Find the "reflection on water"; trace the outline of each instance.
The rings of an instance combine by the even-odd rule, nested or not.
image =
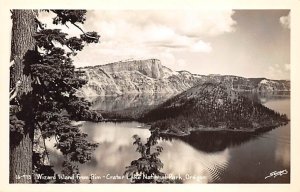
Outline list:
[[[187,136],[181,137],[173,137],[181,140],[188,144],[196,149],[209,153],[213,153],[215,152],[222,151],[229,147],[233,147],[241,145],[251,140],[255,139],[268,130],[264,130],[264,132],[258,132],[260,133],[238,132],[214,131],[210,132],[200,131],[195,131],[191,134]]]
[[[106,96],[108,97],[103,96],[92,98],[92,102],[93,109],[95,109],[107,111],[114,111],[121,110],[129,108],[142,107],[152,106],[157,105],[161,103],[172,96],[173,95],[167,94],[123,94],[125,95],[117,96]]]
[[[132,145],[132,136],[137,133],[144,141],[150,136],[150,132],[146,129],[136,128],[142,124],[134,122],[116,123],[98,123],[86,122],[83,126],[82,130],[89,135],[89,139],[94,141],[100,143],[97,149],[95,150],[91,161],[79,167],[80,174],[84,176],[88,176],[91,174],[96,174],[102,176],[106,176],[107,174],[114,175],[121,175],[125,172],[125,167],[129,165],[132,160],[137,158],[138,155],[135,151],[135,149]],[[60,165],[62,164],[63,158],[58,155],[52,155],[51,156],[51,163],[55,164],[55,171],[59,171],[61,169]],[[103,179],[93,181],[93,183],[128,183],[128,180],[111,180]],[[57,153],[57,151],[52,148],[50,152],[51,154]],[[84,183],[89,183],[89,180],[80,180]],[[48,146],[54,146],[49,142],[55,142],[53,141],[48,142]],[[54,160],[52,156],[56,157]]]
[[[183,183],[206,183],[211,182],[215,180],[220,180],[220,177],[228,165],[230,158],[228,149],[221,151],[213,153],[207,153],[203,151],[195,149],[195,148],[179,140],[174,140],[171,142],[165,142],[161,141],[163,146],[164,150],[160,157],[164,165],[163,172],[176,175],[180,175],[184,178]]]
[[[163,147],[163,151],[159,157],[164,165],[162,172],[175,175],[179,175],[184,179],[184,183],[275,183],[288,183],[290,180],[289,174],[274,178],[264,178],[272,172],[286,169],[290,174],[290,123],[265,133],[251,135],[239,133],[238,134],[221,132],[196,132],[189,136],[178,138],[166,138],[160,139],[158,144]],[[91,140],[100,144],[94,153],[93,158],[90,162],[79,167],[81,175],[86,176],[93,174],[104,176],[103,179],[94,180],[93,183],[130,183],[126,178],[120,179],[113,179],[105,178],[108,174],[113,175],[123,175],[125,168],[132,161],[139,158],[139,154],[135,151],[136,147],[132,145],[133,139],[131,137],[137,133],[144,143],[151,134],[147,126],[137,122],[109,123],[100,123],[84,122],[82,130],[88,134]],[[264,105],[290,117],[290,101],[289,96],[275,97],[259,96],[252,96],[259,99],[267,97],[264,101]],[[46,145],[50,146],[51,158],[51,163],[55,164],[55,169],[59,170],[62,160],[56,153],[58,153],[55,149],[51,148],[51,141]],[[110,104],[117,106],[115,101],[108,99],[106,104],[102,97],[100,104],[96,107],[106,107],[106,109],[115,109]],[[123,100],[119,107],[131,107],[125,103],[144,104],[140,101],[133,100],[127,102]],[[88,183],[90,180],[81,180],[82,183]]]
[[[92,104],[92,109],[96,110],[103,115],[104,118],[109,119],[118,119],[129,120],[137,119],[147,111],[155,107],[159,104],[163,102],[173,95],[167,94],[125,94],[118,96],[102,96],[90,99]]]

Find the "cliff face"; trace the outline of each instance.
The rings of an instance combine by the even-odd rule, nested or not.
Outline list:
[[[85,97],[103,95],[119,95],[127,93],[162,93],[175,94],[183,91],[202,81],[202,79],[190,73],[182,72],[176,72],[162,65],[158,59],[152,59],[148,60],[144,60],[121,62],[114,63],[92,67],[88,67],[77,69],[86,73],[82,78],[87,79],[88,82],[77,94]]]
[[[162,65],[160,61],[156,59],[150,59],[148,60],[139,60],[111,63],[109,64],[90,67],[79,68],[78,70],[85,73],[81,77],[87,80],[88,82],[83,88],[78,91],[78,96],[84,97],[88,97],[110,95],[119,95],[131,93],[137,93],[141,94],[146,93],[162,93],[175,94],[180,93],[188,89],[197,84],[202,84],[206,82],[210,82],[217,83],[221,82],[232,89],[240,91],[260,91],[264,92],[275,91],[290,91],[290,82],[282,80],[271,80],[263,78],[246,78],[234,76],[210,75],[206,76],[202,75],[193,74],[187,71],[174,71]]]
[[[117,72],[126,71],[135,71],[141,73],[141,74],[154,79],[162,79],[171,75],[173,71],[163,66],[162,66],[160,61],[156,59],[150,59],[148,60],[138,60],[122,62],[118,62],[110,64],[108,64],[100,66],[103,70],[110,74],[119,73]]]

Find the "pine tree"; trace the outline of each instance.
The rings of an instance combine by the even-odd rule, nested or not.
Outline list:
[[[11,74],[10,81],[11,96],[10,97],[10,183],[32,183],[32,174],[47,169],[49,174],[49,167],[43,167],[37,157],[41,156],[33,153],[34,131],[39,130],[43,139],[54,137],[56,141],[55,147],[60,150],[65,157],[66,161],[64,164],[70,167],[76,167],[76,163],[84,163],[91,159],[91,154],[97,145],[96,143],[91,143],[86,140],[87,135],[81,132],[79,127],[71,124],[71,120],[93,120],[97,121],[101,120],[101,116],[96,113],[89,110],[90,104],[82,98],[78,98],[75,94],[76,90],[84,85],[86,81],[80,78],[74,67],[72,57],[86,45],[90,43],[99,43],[99,35],[95,32],[85,32],[79,27],[78,23],[84,23],[86,19],[86,10],[43,10],[57,14],[53,19],[53,23],[57,25],[65,25],[70,24],[79,29],[80,37],[70,37],[59,29],[47,29],[38,19],[38,10],[12,10],[12,17],[13,22],[12,31],[12,42],[11,55],[12,65],[10,69]]]
[[[141,138],[137,135],[132,136],[134,140],[133,145],[137,145],[136,151],[142,156],[136,160],[133,160],[130,165],[126,167],[125,175],[130,178],[132,183],[178,183],[183,182],[179,180],[175,180],[168,178],[167,174],[161,172],[162,167],[163,169],[163,164],[159,158],[160,153],[163,151],[163,147],[158,145],[158,141],[160,137],[159,133],[159,129],[153,129],[150,136],[145,144],[142,143]]]

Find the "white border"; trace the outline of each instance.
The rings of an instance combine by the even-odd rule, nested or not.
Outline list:
[[[1,42],[0,51],[0,63],[1,67],[0,72],[0,104],[1,108],[0,123],[0,158],[0,192],[5,191],[28,191],[32,192],[37,191],[97,191],[101,190],[104,191],[130,191],[191,191],[244,191],[285,192],[300,191],[300,186],[299,177],[300,171],[299,160],[299,147],[300,125],[298,110],[300,99],[299,88],[299,78],[296,74],[300,72],[299,66],[300,60],[299,52],[300,40],[299,36],[300,32],[299,26],[300,16],[300,0],[251,0],[247,1],[239,0],[229,0],[225,1],[211,0],[206,1],[194,0],[154,0],[150,1],[140,0],[103,0],[99,1],[93,0],[78,1],[72,0],[47,0],[42,1],[38,0],[0,0],[0,15],[1,23],[0,38]],[[10,14],[9,9],[16,9],[19,8],[26,8],[30,9],[47,8],[53,8],[68,9],[72,8],[85,9],[179,9],[275,9],[291,9],[291,184],[211,184],[207,185],[199,184],[177,184],[167,185],[141,184],[137,185],[123,184],[99,184],[95,185],[81,184],[77,185],[63,184],[8,184],[9,170],[9,147],[8,143],[9,137],[8,114],[9,66],[10,40]]]

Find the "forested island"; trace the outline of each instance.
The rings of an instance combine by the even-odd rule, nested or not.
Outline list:
[[[141,116],[139,120],[146,122],[151,123],[152,128],[158,128],[163,132],[174,134],[188,134],[191,130],[212,131],[218,131],[218,130],[251,132],[263,129],[280,126],[285,124],[289,121],[286,115],[274,111],[266,107],[259,103],[252,101],[233,90],[220,84],[212,83],[205,83],[200,85],[197,85],[188,90],[169,99],[165,102]]]
[[[199,84],[181,93],[170,98],[158,105],[138,107],[132,107],[120,110],[108,111],[102,110],[98,110],[98,113],[101,113],[105,121],[137,121],[150,124],[152,128],[159,128],[162,133],[167,133],[177,135],[185,135],[194,130],[203,131],[229,131],[252,132],[277,127],[286,124],[289,120],[285,114],[280,114],[277,112],[268,108],[260,103],[252,100],[244,96],[221,83],[205,83],[203,84]]]

